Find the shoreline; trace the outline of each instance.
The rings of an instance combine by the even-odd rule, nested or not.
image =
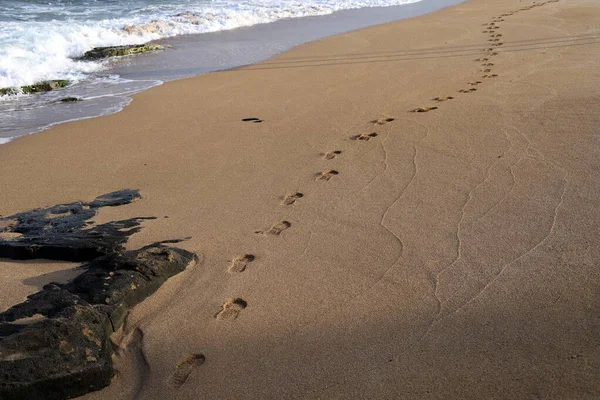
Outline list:
[[[119,396],[147,400],[213,398],[406,398],[411,399],[594,398],[600,395],[600,384],[594,379],[600,364],[596,335],[600,305],[597,301],[599,224],[598,115],[591,112],[598,103],[598,55],[600,6],[592,0],[521,2],[514,0],[472,0],[431,14],[354,31],[304,44],[255,65],[173,81],[135,95],[133,103],[121,112],[98,119],[72,122],[0,146],[0,215],[92,198],[116,190],[139,189],[143,199],[121,207],[102,209],[93,220],[97,224],[140,216],[154,217],[125,244],[130,250],[163,240],[188,238],[177,246],[199,255],[199,263],[171,279],[132,311],[114,341],[116,374],[109,388],[83,396],[88,400]],[[3,307],[17,303],[74,265],[43,263],[10,263],[0,259]]]
[[[223,31],[190,35],[182,35],[155,40],[148,43],[156,43],[171,47],[161,52],[136,56],[116,61],[111,68],[101,71],[102,76],[118,76],[110,79],[110,87],[99,92],[92,86],[93,82],[82,81],[61,90],[43,94],[43,97],[32,97],[11,100],[22,102],[15,105],[21,108],[6,116],[5,124],[9,123],[15,125],[11,136],[0,137],[0,145],[20,137],[39,133],[59,124],[109,115],[122,111],[131,101],[131,96],[170,81],[187,78],[213,72],[233,69],[263,61],[299,45],[338,34],[393,21],[418,16],[459,3],[465,0],[424,0],[404,5],[343,10],[326,15],[291,18]],[[58,118],[56,102],[61,98],[71,96],[81,98],[85,101],[66,105],[60,103],[62,116]],[[10,134],[8,130],[0,134]],[[36,103],[45,101],[45,105]],[[24,118],[26,123],[18,121]],[[181,69],[182,64],[187,68]]]

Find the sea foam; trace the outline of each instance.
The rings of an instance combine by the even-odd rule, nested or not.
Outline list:
[[[0,7],[0,88],[27,85],[50,79],[67,79],[73,81],[84,79],[104,68],[107,62],[84,62],[73,59],[94,47],[142,43],[167,37],[220,31],[276,21],[281,19],[330,14],[338,10],[368,7],[391,6],[416,2],[420,0],[310,0],[306,1],[292,0],[224,0],[216,2],[203,0],[184,0],[176,3],[165,0],[134,0],[106,3],[83,0],[32,5],[29,1],[10,0]]]

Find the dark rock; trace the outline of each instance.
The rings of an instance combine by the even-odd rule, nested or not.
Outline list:
[[[113,373],[111,358],[112,350],[107,329],[110,325],[106,315],[68,292],[54,285],[47,285],[43,291],[32,296],[20,306],[16,306],[1,314],[0,337],[0,399],[25,399],[29,400],[46,399],[66,399],[82,395],[91,391],[98,390],[108,385]],[[19,323],[22,318],[38,315],[44,316],[33,323]]]
[[[181,240],[168,240],[133,251],[125,251],[122,245],[129,235],[140,230],[139,218],[108,223],[85,229],[99,208],[127,204],[140,197],[137,191],[129,190],[103,195],[88,203],[72,203],[16,214],[0,220],[0,256],[20,259],[43,258],[66,260],[92,260],[81,268],[85,271],[67,284],[48,284],[39,292],[28,297],[27,301],[14,306],[0,314],[0,399],[58,399],[68,399],[109,386],[113,372],[111,358],[112,350],[109,336],[121,327],[129,311],[154,292],[170,277],[182,271],[195,259],[195,255],[182,249],[167,247],[161,243],[177,243]]]
[[[97,47],[84,53],[78,60],[88,61],[102,59],[111,57],[131,55],[152,51],[163,50],[163,46],[156,44],[140,44],[136,45],[116,46],[101,47]]]
[[[140,197],[138,191],[126,190],[103,195],[88,203],[75,203],[59,205],[43,209],[38,209],[12,215],[0,219],[0,257],[25,260],[42,258],[47,259],[73,261],[88,261],[103,255],[122,250],[122,245],[130,235],[140,230],[140,221],[147,218],[137,218],[111,222],[87,228],[89,219],[96,215],[98,209],[102,207],[127,204]]]
[[[110,384],[112,373],[110,334],[122,325],[130,309],[157,290],[168,278],[184,270],[196,256],[184,250],[157,245],[151,245],[138,250],[112,254],[99,258],[84,266],[85,271],[71,282],[63,285],[51,284],[44,287],[42,291],[28,297],[27,301],[11,308],[0,315],[0,372],[0,399],[67,399],[100,389]],[[43,316],[31,322],[24,320],[38,315]]]
[[[60,100],[61,102],[65,103],[81,101],[83,100],[81,98],[73,97],[65,97]]]
[[[112,322],[112,329],[117,330],[122,324],[129,310],[144,299],[153,293],[170,277],[184,270],[194,259],[194,255],[184,250],[157,245],[151,245],[135,251],[130,251],[118,254],[113,254],[95,259],[83,267],[87,270],[71,282],[62,287],[106,313]]]

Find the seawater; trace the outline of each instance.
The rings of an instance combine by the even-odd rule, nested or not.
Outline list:
[[[259,61],[306,41],[399,18],[421,14],[461,2],[457,0],[176,0],[163,0],[1,0],[0,5],[0,88],[27,85],[45,80],[68,79],[71,83],[68,87],[43,94],[8,96],[0,96],[0,145],[11,138],[38,131],[57,123],[117,112],[130,102],[129,95],[170,80]],[[77,57],[94,47],[143,43],[156,40],[164,44],[174,44],[173,48],[159,53],[92,62],[78,61]],[[84,101],[61,104],[60,99],[67,96],[81,97]]]

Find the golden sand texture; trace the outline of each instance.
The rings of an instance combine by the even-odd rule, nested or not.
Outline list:
[[[132,104],[116,115],[70,123],[0,146],[0,214],[6,215],[31,208],[93,198],[99,194],[126,188],[139,188],[144,198],[130,205],[101,211],[97,221],[138,216],[169,216],[145,223],[146,228],[131,239],[131,248],[170,238],[192,237],[180,245],[203,256],[200,264],[172,279],[130,314],[123,333],[141,332],[130,349],[114,356],[117,373],[112,385],[86,399],[192,399],[591,399],[600,397],[598,333],[600,266],[600,146],[598,140],[600,94],[600,4],[593,0],[546,1],[474,0],[421,17],[356,31],[307,44],[256,65],[169,83],[136,95]],[[8,263],[2,262],[3,307],[38,289],[21,282]],[[29,262],[26,273],[32,274],[38,264]]]

